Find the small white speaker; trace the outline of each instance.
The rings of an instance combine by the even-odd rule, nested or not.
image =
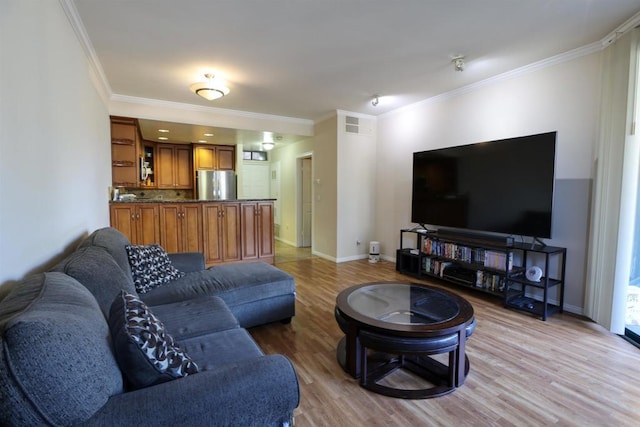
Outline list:
[[[525,274],[528,281],[529,280],[534,282],[538,282],[541,280],[542,276],[542,271],[540,267],[536,266],[532,266],[527,269]]]

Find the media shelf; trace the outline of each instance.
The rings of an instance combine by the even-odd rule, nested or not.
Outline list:
[[[404,229],[400,230],[400,246],[396,255],[396,271],[419,278],[435,278],[502,298],[506,307],[530,313],[540,317],[544,320],[551,314],[562,311],[564,295],[564,278],[566,255],[566,248],[515,243],[510,240],[478,235],[430,232],[425,230]],[[526,269],[538,264],[543,272],[542,278],[538,281],[527,280]],[[415,233],[415,247],[403,247],[405,233]]]

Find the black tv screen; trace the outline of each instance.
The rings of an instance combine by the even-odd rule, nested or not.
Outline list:
[[[448,227],[551,239],[551,225],[554,183],[556,132],[540,134],[413,153],[412,222],[427,226]]]

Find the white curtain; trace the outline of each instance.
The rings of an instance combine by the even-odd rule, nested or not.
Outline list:
[[[603,51],[602,106],[600,121],[600,130],[596,144],[594,163],[594,182],[591,217],[590,238],[585,307],[585,315],[615,333],[624,334],[627,286],[629,281],[633,235],[633,220],[637,183],[638,157],[638,139],[635,134],[637,92],[637,51],[639,30],[635,29],[621,37]]]

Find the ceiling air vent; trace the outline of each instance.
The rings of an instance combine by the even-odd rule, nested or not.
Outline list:
[[[358,117],[346,116],[345,118],[346,120],[345,131],[351,133],[359,133],[359,119]]]

